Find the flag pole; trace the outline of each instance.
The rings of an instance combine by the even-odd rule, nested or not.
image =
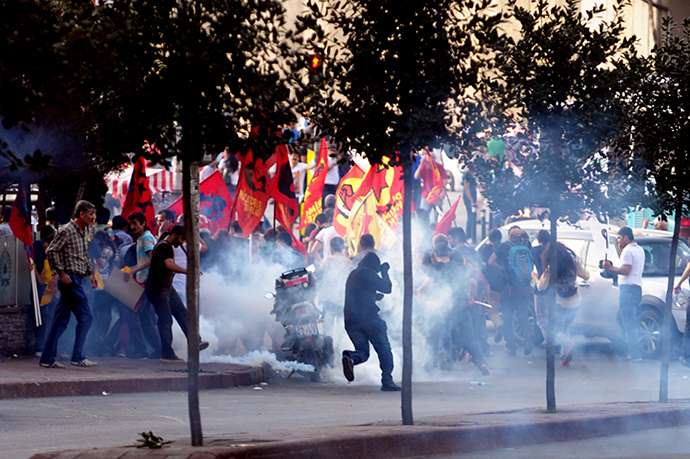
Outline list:
[[[38,327],[42,325],[42,320],[40,308],[40,303],[38,297],[38,292],[36,279],[34,270],[37,269],[32,257],[29,257],[30,269],[30,273],[32,289],[33,303],[34,304],[35,320],[36,326]]]

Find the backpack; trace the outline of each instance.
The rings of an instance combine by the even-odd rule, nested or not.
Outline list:
[[[511,246],[508,256],[509,268],[509,277],[512,281],[513,285],[518,286],[522,286],[530,283],[531,279],[531,274],[534,268],[534,262],[530,248],[521,244],[515,245],[509,242]]]
[[[565,272],[560,274],[556,281],[556,292],[558,296],[562,298],[566,298],[574,296],[577,292],[576,279],[576,273],[572,272],[570,269]]]

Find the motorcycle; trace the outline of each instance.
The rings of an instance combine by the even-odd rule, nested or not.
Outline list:
[[[333,340],[330,336],[324,336],[319,330],[318,323],[323,322],[323,313],[314,305],[315,289],[313,267],[295,269],[284,272],[275,280],[275,294],[268,292],[263,296],[267,299],[274,299],[274,307],[271,312],[286,330],[281,348],[283,360],[293,361],[314,366],[315,371],[311,372],[298,370],[299,373],[315,382],[320,381],[321,371],[325,365],[333,366],[334,355]]]

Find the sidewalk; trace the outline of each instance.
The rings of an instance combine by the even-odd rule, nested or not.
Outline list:
[[[164,391],[182,391],[187,390],[186,364],[165,364],[155,360],[132,360],[124,358],[102,357],[97,359],[99,366],[91,368],[83,368],[72,366],[66,361],[67,369],[51,369],[40,367],[36,358],[28,357],[19,358],[3,358],[0,362],[0,399],[63,396],[99,395],[103,393],[157,392]],[[267,380],[264,368],[229,364],[211,363],[200,364],[199,389],[225,388],[255,384]]]
[[[254,458],[302,458],[337,459],[425,457],[520,446],[529,444],[581,439],[626,433],[648,429],[685,425],[690,423],[690,400],[679,400],[664,404],[647,402],[602,404],[568,407],[553,414],[531,409],[503,412],[469,414],[418,419],[415,426],[402,426],[397,423],[376,423],[368,425],[251,432],[206,438],[204,447],[191,447],[188,439],[177,440],[159,449],[138,448],[134,446],[36,454],[32,459],[83,459],[151,457],[159,459]]]

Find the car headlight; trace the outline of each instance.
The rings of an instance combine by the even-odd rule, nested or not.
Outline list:
[[[685,292],[681,292],[681,293],[673,296],[674,300],[674,305],[679,309],[686,309],[690,301],[686,295]]]

